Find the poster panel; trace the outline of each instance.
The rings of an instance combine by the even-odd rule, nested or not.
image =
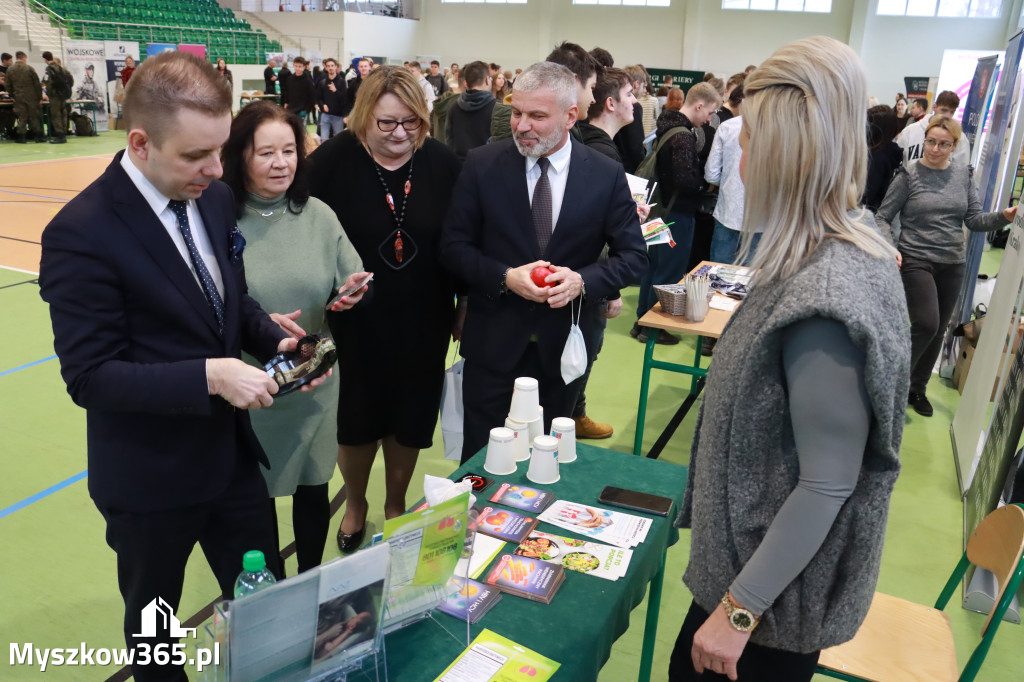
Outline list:
[[[123,88],[121,78],[121,71],[125,66],[126,57],[131,57],[137,66],[140,58],[139,44],[135,42],[117,41],[105,41],[105,90],[112,114],[119,115],[119,104],[123,96]]]
[[[152,43],[147,45],[146,52],[147,57],[152,56],[167,51],[176,51],[178,47],[174,44]]]
[[[948,90],[953,92],[960,98],[960,105],[954,115],[957,121],[963,121],[965,111],[980,59],[996,56],[998,64],[1002,62],[1003,53],[990,50],[963,50],[949,49],[944,50],[935,92],[940,92]],[[986,90],[991,84],[985,82]],[[987,74],[990,78],[992,74],[990,70]],[[983,85],[979,80],[978,85]]]
[[[907,101],[913,101],[913,99],[923,97],[928,98],[928,93],[929,77],[904,77]]]
[[[191,53],[203,59],[207,59],[207,46],[202,44],[178,44],[178,50],[181,51]]]
[[[91,102],[90,106],[94,109],[97,132],[109,130],[108,115],[108,105],[105,84],[106,65],[105,60],[105,47],[103,41],[81,40],[66,40],[65,45],[66,61],[64,65],[73,75],[75,83],[71,102],[87,100]]]

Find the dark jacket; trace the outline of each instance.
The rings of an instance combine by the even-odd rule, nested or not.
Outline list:
[[[627,173],[634,173],[645,156],[643,121],[643,108],[638,102],[633,104],[633,121],[618,132],[614,138],[614,142],[619,151],[621,159]]]
[[[673,136],[660,151],[656,163],[657,172],[660,184],[660,192],[664,202],[669,202],[675,194],[672,211],[696,212],[699,195],[703,192],[705,185],[694,134],[683,132]],[[657,123],[657,139],[673,128],[684,126],[692,131],[694,127],[688,118],[679,111],[665,109],[659,117]]]
[[[358,90],[362,83],[362,77],[358,75],[355,78],[348,82],[347,86],[348,90],[347,95],[347,101],[343,113],[346,117],[350,113],[354,105]]]
[[[454,106],[449,107],[445,132],[445,142],[453,150],[460,160],[464,160],[470,150],[485,144],[490,136],[491,124],[491,117],[496,101],[491,92],[486,90],[465,90],[455,101]]]
[[[434,76],[428,74],[424,76],[434,89],[435,97],[439,97],[443,94],[449,91],[449,87],[443,74],[439,74]]]
[[[883,200],[896,171],[902,166],[903,158],[902,150],[894,141],[875,150],[869,150],[868,167],[864,194],[862,204],[873,212],[877,211]]]
[[[296,113],[303,111],[308,113],[312,111],[315,105],[314,84],[311,75],[304,73],[300,76],[294,75],[288,80],[287,95],[282,97],[283,103],[287,104],[288,110]]]
[[[347,102],[347,92],[348,88],[344,78],[341,73],[331,80],[325,73],[317,84],[316,91],[316,100],[327,115],[342,116]],[[335,90],[331,91],[329,84],[334,84]],[[325,104],[327,108],[324,110]]]
[[[622,164],[622,159],[618,148],[609,135],[603,130],[585,121],[578,123],[583,143],[588,147],[605,155]]]
[[[278,73],[278,82],[280,86],[280,95],[282,104],[286,101],[288,81],[293,74],[286,65],[281,67]]]
[[[276,75],[272,66],[267,66],[264,71],[265,91],[266,94],[274,94],[275,91]]]

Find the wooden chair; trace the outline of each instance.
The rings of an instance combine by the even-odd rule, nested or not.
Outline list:
[[[926,682],[972,682],[983,663],[999,625],[1024,577],[1024,505],[1008,505],[994,511],[983,520],[969,540],[967,549],[932,608],[876,592],[867,617],[853,640],[821,652],[817,672],[828,677],[851,681],[890,682],[917,681]],[[991,571],[997,578],[1000,591],[982,629],[982,638],[960,676],[949,618],[943,611],[964,575],[969,563]]]

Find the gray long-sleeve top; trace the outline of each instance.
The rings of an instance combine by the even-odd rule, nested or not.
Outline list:
[[[854,345],[843,323],[821,317],[814,317],[792,325],[783,332],[783,359],[793,431],[800,471],[799,482],[776,515],[761,543],[730,586],[730,592],[736,601],[758,616],[768,609],[785,587],[801,573],[822,545],[840,509],[856,487],[867,442],[872,414],[864,379],[865,354]]]
[[[973,182],[973,167],[954,163],[942,171],[930,168],[917,161],[898,170],[875,216],[878,225],[883,234],[887,234],[903,255],[932,263],[963,263],[966,257],[966,248],[962,225],[966,224],[969,230],[983,232],[996,230],[1008,224],[1000,212],[982,213],[980,200]],[[898,213],[902,227],[897,240],[890,224]]]

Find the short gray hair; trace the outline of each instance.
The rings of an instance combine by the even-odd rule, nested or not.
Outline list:
[[[514,85],[514,90],[524,92],[535,92],[542,89],[549,89],[555,93],[559,107],[564,110],[577,104],[577,81],[575,75],[567,67],[551,62],[537,62],[525,69],[516,79]]]

